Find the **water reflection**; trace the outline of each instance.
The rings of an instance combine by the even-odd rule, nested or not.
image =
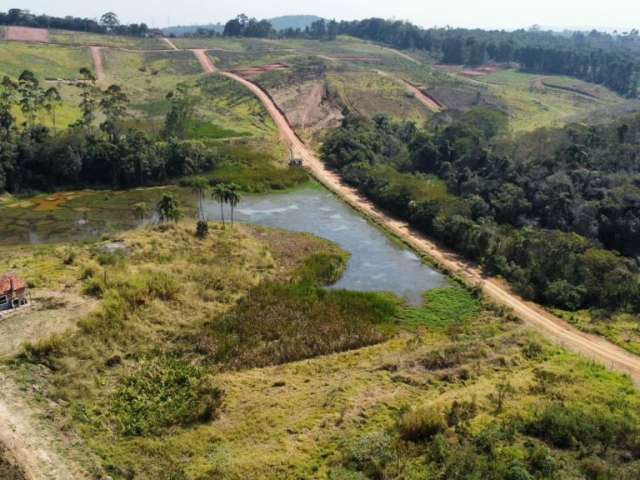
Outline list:
[[[378,229],[327,191],[315,188],[305,188],[286,193],[250,196],[243,198],[235,216],[237,221],[310,233],[333,241],[352,254],[345,276],[333,287],[361,291],[388,291],[393,292],[416,304],[421,302],[424,291],[442,286],[445,277],[424,264],[414,252],[393,242]],[[207,201],[205,207],[208,218],[218,220],[220,216],[218,203]]]

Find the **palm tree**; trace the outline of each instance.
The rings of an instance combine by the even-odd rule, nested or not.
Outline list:
[[[239,192],[239,186],[233,183],[226,185],[227,191],[227,201],[230,205],[231,209],[231,226],[234,222],[234,209],[239,203],[241,198]]]
[[[227,187],[224,183],[219,183],[214,186],[212,190],[212,197],[220,203],[221,219],[223,226],[225,226],[224,213],[224,203],[227,203],[228,199],[227,194]]]
[[[193,179],[191,183],[192,191],[198,195],[199,205],[199,210],[198,215],[200,220],[206,221],[203,204],[205,192],[209,186],[207,179],[201,176],[198,176]]]

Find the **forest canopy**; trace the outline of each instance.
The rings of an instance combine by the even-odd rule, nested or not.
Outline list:
[[[640,310],[640,271],[637,264],[640,251],[640,115],[631,116],[606,126],[570,125],[561,129],[544,129],[512,140],[502,135],[506,122],[501,113],[485,107],[464,114],[435,119],[426,129],[418,129],[410,122],[393,122],[383,115],[371,120],[348,118],[344,125],[330,134],[322,148],[323,160],[347,181],[383,208],[451,248],[482,264],[488,273],[502,275],[524,296],[546,304],[572,310],[590,306],[610,310]]]

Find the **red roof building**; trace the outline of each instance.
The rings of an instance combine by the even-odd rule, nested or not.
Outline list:
[[[0,277],[0,311],[18,308],[22,306],[27,305],[28,301],[27,296],[27,284],[17,276],[12,274],[11,274]]]

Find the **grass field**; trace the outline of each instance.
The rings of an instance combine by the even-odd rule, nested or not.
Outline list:
[[[180,83],[192,84],[192,93],[201,96],[196,109],[198,118],[189,130],[194,138],[202,138],[213,132],[215,138],[256,136],[262,138],[275,136],[275,128],[270,118],[258,100],[245,89],[231,81],[220,76],[203,77],[199,63],[191,52],[152,52],[138,53],[113,50],[103,50],[105,68],[108,81],[122,85],[132,101],[131,107],[147,124],[145,128],[158,131],[162,128],[162,123],[169,106],[165,96]]]
[[[420,125],[429,117],[431,112],[424,106],[416,100],[412,94],[408,93],[406,88],[396,80],[379,74],[375,72],[339,73],[333,73],[328,74],[328,88],[335,92],[344,104],[352,111],[365,117],[370,118],[379,113],[387,113],[396,119],[413,120]]]
[[[624,99],[603,87],[598,86],[567,77],[545,76],[543,81],[566,87],[580,89],[591,94],[595,98],[566,91],[545,87],[540,76],[512,71],[503,71],[495,74],[475,79],[479,82],[489,85],[490,91],[504,103],[509,110],[512,130],[517,131],[530,131],[543,126],[559,126],[570,121],[580,120],[596,110],[604,108],[613,108],[624,103]]]
[[[61,79],[78,79],[78,72],[82,67],[93,69],[93,63],[89,52],[86,48],[66,47],[51,45],[34,45],[16,42],[0,42],[0,75],[8,75],[13,78],[17,78],[24,70],[29,69],[42,80],[46,78]]]
[[[145,38],[117,36],[58,30],[50,30],[50,42],[55,44],[68,45],[99,46],[133,49],[154,50],[161,50],[170,48],[159,38]]]
[[[196,241],[192,222],[115,235],[97,243],[14,248],[10,262],[35,286],[81,288],[87,294],[98,298],[103,307],[79,322],[77,331],[29,346],[12,365],[12,375],[22,381],[28,392],[37,389],[40,409],[52,427],[72,429],[101,460],[93,472],[121,480],[128,478],[151,479],[295,479],[304,478],[337,479],[422,478],[472,458],[508,468],[540,468],[534,459],[542,455],[548,478],[588,478],[596,463],[624,480],[635,478],[640,464],[631,453],[624,462],[617,460],[631,440],[618,436],[601,450],[599,432],[586,437],[592,422],[606,421],[614,433],[622,414],[635,433],[640,396],[628,380],[546,343],[457,284],[428,294],[424,306],[410,309],[384,295],[324,291],[315,285],[338,278],[347,259],[335,246],[306,235],[243,226],[222,230],[213,224],[209,239]],[[104,246],[115,241],[122,245],[121,254],[108,253]],[[581,417],[565,426],[563,417],[576,414]],[[578,436],[565,444],[564,428]],[[465,464],[470,469],[489,468],[477,463]]]

